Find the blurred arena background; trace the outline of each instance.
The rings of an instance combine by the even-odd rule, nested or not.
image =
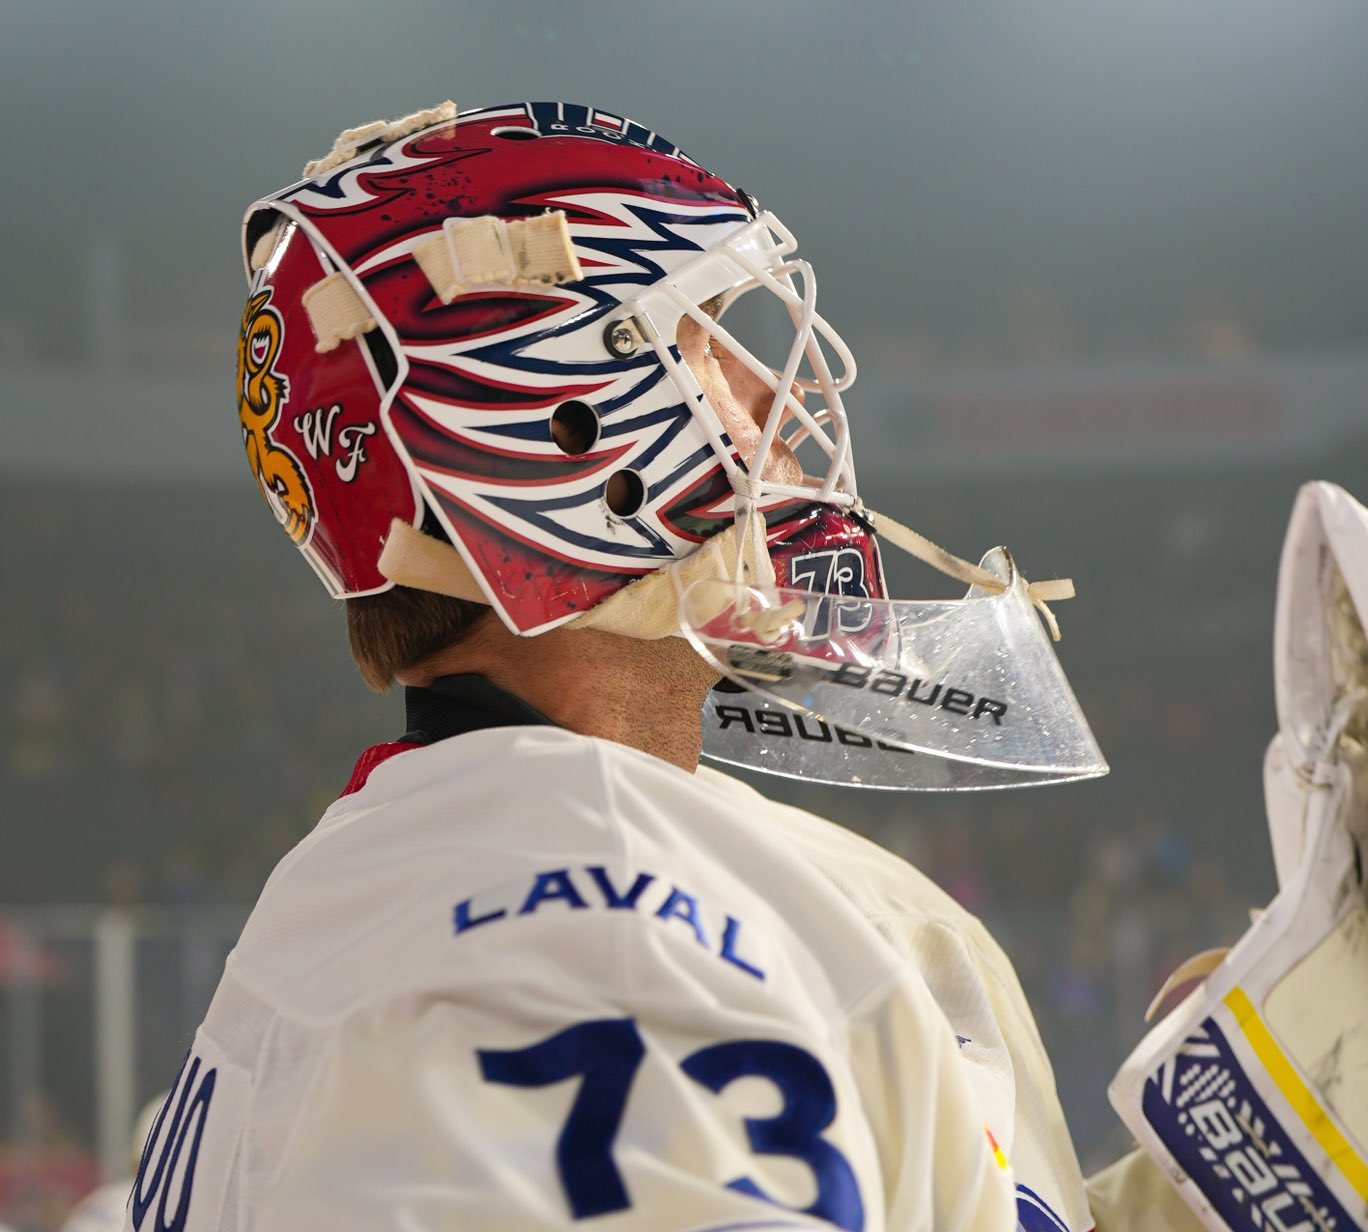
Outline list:
[[[340,790],[360,749],[403,730],[400,699],[370,696],[347,664],[341,617],[274,527],[241,458],[232,391],[233,349],[244,295],[236,232],[244,205],[287,182],[343,128],[453,98],[466,106],[559,96],[642,119],[781,215],[822,277],[822,311],[852,342],[863,376],[848,401],[866,499],[965,556],[1005,541],[1030,577],[1074,576],[1080,598],[1060,606],[1061,657],[1114,769],[1092,784],[948,799],[805,790],[801,801],[908,855],[987,921],[1013,957],[1035,1006],[1085,1166],[1108,1161],[1127,1143],[1105,1100],[1105,1083],[1142,1030],[1141,1011],[1165,974],[1190,952],[1233,942],[1274,885],[1261,804],[1260,757],[1274,726],[1269,649],[1277,553],[1296,486],[1320,476],[1368,497],[1368,142],[1368,9],[1358,0],[1073,0],[822,3],[817,0],[693,0],[681,5],[305,1],[188,7],[165,0],[18,0],[4,8],[0,100],[9,118],[0,348],[0,1219],[25,1232],[58,1228],[83,1191],[127,1172],[127,1132],[144,1100],[169,1084],[241,922],[273,865]],[[949,596],[942,578],[897,571],[893,593]]]

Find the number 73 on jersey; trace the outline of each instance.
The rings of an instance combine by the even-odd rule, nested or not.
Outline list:
[[[527,1088],[550,1086],[578,1077],[581,1081],[554,1146],[559,1183],[576,1221],[631,1208],[632,1202],[612,1152],[633,1083],[646,1052],[640,1034],[631,1017],[579,1022],[522,1050],[476,1050],[482,1078],[488,1083]],[[822,1135],[837,1115],[835,1088],[821,1063],[807,1051],[787,1042],[742,1038],[699,1048],[677,1064],[687,1077],[716,1096],[737,1079],[756,1078],[770,1083],[782,1099],[780,1110],[772,1116],[743,1118],[750,1149],[756,1155],[794,1159],[809,1168],[816,1188],[816,1199],[802,1211],[850,1232],[862,1232],[865,1214],[855,1174],[844,1155]],[[747,1174],[725,1181],[728,1188],[783,1206]]]

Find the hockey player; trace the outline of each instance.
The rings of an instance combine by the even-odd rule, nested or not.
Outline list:
[[[815,779],[916,787],[980,786],[1077,778],[1105,769],[1037,618],[1062,587],[1026,584],[1005,552],[968,566],[864,507],[856,488],[843,395],[855,373],[849,349],[816,311],[813,275],[779,220],[647,128],[589,107],[532,103],[457,114],[451,105],[350,131],[295,184],[249,209],[243,246],[251,286],[238,347],[238,397],[244,449],[264,497],[332,594],[345,599],[351,648],[369,684],[406,686],[407,734],[362,755],[345,793],[269,879],[146,1147],[127,1213],[130,1228],[599,1228],[1089,1229],[1095,1221],[1034,1023],[1008,961],[975,919],[899,858],[697,763],[701,746],[720,759]],[[875,530],[971,583],[966,600],[906,603],[885,596]],[[1139,1157],[1116,1186],[1134,1210],[1186,1212],[1154,1165]],[[776,304],[788,338],[770,354],[733,327],[741,297]],[[1117,1201],[1099,1226],[1133,1227]]]

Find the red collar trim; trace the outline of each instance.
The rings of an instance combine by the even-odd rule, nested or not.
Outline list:
[[[357,760],[351,777],[340,796],[352,794],[364,787],[370,775],[376,767],[395,755],[425,746],[421,743],[404,741],[395,741],[374,745],[364,751]]]

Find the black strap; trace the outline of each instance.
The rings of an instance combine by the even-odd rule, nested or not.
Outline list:
[[[404,690],[407,731],[401,740],[408,743],[429,744],[454,736],[491,727],[533,725],[556,726],[551,719],[514,695],[502,689],[479,674],[458,674],[438,678],[425,688],[408,687]]]

